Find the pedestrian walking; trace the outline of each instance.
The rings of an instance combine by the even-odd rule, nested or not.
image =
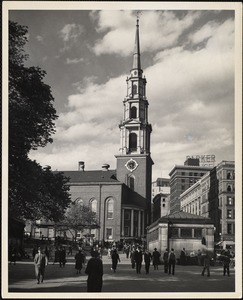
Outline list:
[[[108,248],[108,250],[107,254],[108,258],[111,258],[111,248]]]
[[[150,265],[152,258],[152,256],[148,249],[146,249],[144,253],[144,258],[145,268],[146,274],[149,274]]]
[[[35,269],[35,273],[37,281],[37,284],[41,283],[40,282],[41,280],[42,284],[44,280],[45,270],[46,265],[47,267],[48,261],[47,257],[43,250],[39,247],[38,249],[38,253],[35,256],[34,261]]]
[[[81,270],[83,265],[85,262],[85,257],[81,250],[80,250],[76,253],[75,258],[75,269],[77,270],[76,273],[77,274],[81,274]]]
[[[12,261],[14,265],[16,265],[17,255],[17,249],[15,247],[9,246],[9,254],[8,252],[9,260],[10,264],[12,264]]]
[[[87,292],[101,292],[102,288],[103,280],[103,265],[102,260],[98,257],[99,255],[97,251],[93,251],[92,253],[92,257],[89,260],[86,267],[85,272],[88,276],[87,283]]]
[[[47,257],[47,258],[49,262],[49,258],[50,252],[47,246],[46,245],[45,252],[45,253]]]
[[[201,274],[203,277],[205,272],[207,269],[207,276],[210,276],[210,257],[207,251],[205,255],[204,254],[203,265],[203,269]]]
[[[198,265],[201,266],[202,264],[202,254],[200,249],[198,249],[197,257],[198,261]]]
[[[112,256],[113,251],[116,250],[116,247],[114,243],[111,249],[110,254]]]
[[[134,261],[135,248],[132,248],[130,255],[131,262],[132,268],[133,270],[135,267],[135,259]]]
[[[136,266],[136,270],[137,274],[140,274],[141,272],[141,268],[142,264],[143,256],[141,249],[141,247],[138,247],[136,251],[134,253],[134,258]]]
[[[118,261],[120,262],[120,259],[119,254],[118,254],[116,249],[114,249],[112,254],[111,257],[112,262],[112,266],[111,271],[112,269],[115,273],[116,272]]]
[[[53,264],[54,266],[55,262],[59,262],[59,252],[60,252],[57,246],[54,253],[54,259]]]
[[[154,270],[158,270],[158,266],[160,263],[160,257],[161,255],[159,251],[157,251],[157,247],[156,249],[155,247],[152,255],[152,258],[153,262]]]
[[[68,255],[72,255],[72,246],[70,245],[68,249]]]
[[[59,266],[61,267],[65,267],[66,261],[66,253],[65,248],[61,247],[59,251]]]
[[[225,276],[227,272],[228,277],[229,275],[230,277],[230,271],[229,267],[230,263],[230,254],[228,250],[227,250],[223,252],[223,255],[221,255],[223,263],[223,275]]]
[[[180,258],[180,264],[182,265],[186,265],[186,251],[184,247],[181,251]]]
[[[130,251],[130,247],[128,244],[125,249],[126,257],[128,260]]]
[[[170,275],[172,273],[173,276],[175,273],[176,255],[175,257],[174,249],[172,247],[170,253],[169,251],[168,262],[168,275]]]
[[[168,265],[169,253],[167,247],[163,255],[164,269],[164,273],[168,273]]]

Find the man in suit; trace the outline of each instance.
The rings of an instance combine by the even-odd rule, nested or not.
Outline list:
[[[37,281],[37,284],[41,283],[40,282],[40,280],[43,284],[45,269],[45,267],[48,263],[48,259],[46,255],[43,250],[39,246],[38,248],[38,252],[39,253],[35,254],[34,260],[35,268],[35,273]]]
[[[143,257],[142,250],[141,252],[141,247],[138,247],[134,254],[134,258],[136,265],[136,270],[137,274],[140,274],[141,273],[141,269]]]
[[[184,247],[181,251],[180,258],[180,264],[182,265],[186,265],[186,251]]]
[[[148,249],[146,249],[144,253],[144,257],[145,267],[146,274],[149,274],[150,265],[151,259],[152,261],[152,256]]]
[[[164,267],[164,273],[168,273],[168,265],[169,253],[167,247],[163,255]]]
[[[158,270],[158,266],[160,263],[160,257],[161,255],[159,251],[157,251],[157,248],[154,248],[154,250],[152,254],[152,258],[154,267],[154,270]]]
[[[170,253],[169,251],[168,262],[168,275],[170,275],[171,273],[172,270],[172,274],[173,276],[175,273],[176,255],[175,257],[174,249],[172,247]]]

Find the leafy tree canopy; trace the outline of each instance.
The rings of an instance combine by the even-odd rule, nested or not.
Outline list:
[[[66,184],[69,180],[61,174],[53,174],[50,169],[44,169],[35,161],[31,161],[28,157],[29,150],[35,150],[39,147],[44,147],[47,143],[52,142],[51,135],[55,133],[55,124],[54,122],[57,118],[56,111],[53,106],[54,99],[49,86],[42,81],[46,73],[38,67],[26,67],[24,64],[28,58],[24,51],[24,47],[27,41],[27,34],[28,30],[26,26],[22,26],[17,23],[10,21],[9,24],[9,215],[13,217],[20,216],[29,219],[37,219],[43,217],[53,220],[59,220],[62,216],[70,201],[68,192],[69,188]]]
[[[82,232],[85,229],[98,228],[97,216],[95,212],[94,213],[88,205],[84,205],[78,202],[72,202],[66,211],[64,218],[58,225],[59,229],[68,230],[74,230],[75,232],[80,231]]]
[[[42,81],[46,73],[38,67],[25,67],[24,62],[27,58],[23,48],[27,40],[26,35],[27,31],[26,27],[21,26],[16,23],[10,21],[9,26],[9,113],[9,131],[10,155],[10,160],[21,156],[25,156],[31,149],[37,149],[38,146],[44,147],[47,143],[52,142],[51,136],[55,131],[55,126],[54,122],[57,118],[56,111],[53,106],[54,99],[51,93],[51,88]]]
[[[58,221],[63,218],[63,216],[70,202],[69,186],[65,184],[70,180],[63,176],[61,172],[57,173],[53,173],[50,168],[42,168],[38,163],[27,158],[26,160],[22,159],[19,162],[17,172],[10,177],[10,186],[16,189],[10,189],[9,194],[9,209],[12,216],[23,216],[30,220],[45,218],[52,221]]]

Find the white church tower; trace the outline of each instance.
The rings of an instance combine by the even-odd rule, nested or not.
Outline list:
[[[123,102],[123,119],[120,123],[120,154],[116,156],[117,160],[117,179],[127,185],[138,194],[144,198],[145,198],[148,204],[148,210],[150,210],[151,192],[152,170],[153,162],[150,155],[150,136],[152,131],[152,127],[148,122],[148,101],[146,97],[146,80],[143,76],[143,71],[141,67],[139,34],[139,20],[137,19],[134,51],[133,56],[133,64],[128,78],[127,79],[127,94]],[[148,215],[148,223],[150,219]]]

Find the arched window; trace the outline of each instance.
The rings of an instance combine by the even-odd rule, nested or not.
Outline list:
[[[95,199],[91,200],[91,208],[92,212],[98,213],[97,212],[97,201],[98,200]]]
[[[130,133],[129,136],[129,150],[132,151],[136,151],[137,149],[137,134],[135,133]]]
[[[129,179],[129,186],[131,190],[134,190],[134,186],[135,180],[134,176],[131,176]]]
[[[114,209],[114,203],[113,199],[109,199],[108,201],[107,199],[107,219],[113,219]]]
[[[131,118],[135,119],[136,117],[137,119],[137,109],[134,105],[131,109]]]
[[[231,172],[227,173],[227,179],[231,179],[232,177],[231,173],[229,173]]]
[[[137,94],[137,86],[138,85],[134,84],[133,83],[132,90],[133,95]]]
[[[230,192],[232,191],[232,187],[229,185],[228,184],[227,191]]]
[[[78,204],[83,205],[83,201],[80,197],[78,198],[73,202],[76,204]]]

